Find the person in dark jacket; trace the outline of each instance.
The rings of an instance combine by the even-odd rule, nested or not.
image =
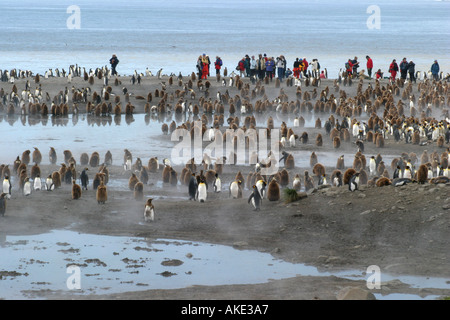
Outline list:
[[[410,78],[410,81],[416,83],[415,74],[415,63],[411,60],[408,64],[408,68],[407,70],[409,74]]]
[[[409,64],[406,58],[403,58],[403,59],[399,66],[400,68],[400,75],[401,79],[405,79],[407,78],[408,68]]]
[[[438,63],[436,59],[431,67],[431,72],[434,80],[439,80],[439,72],[440,68]]]
[[[117,75],[116,66],[118,65],[119,61],[116,55],[114,54],[113,54],[111,59],[109,61],[111,65],[112,73],[112,75]]]

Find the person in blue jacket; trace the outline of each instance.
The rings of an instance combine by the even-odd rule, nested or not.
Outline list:
[[[434,80],[439,80],[439,69],[440,71],[439,65],[437,61],[438,60],[435,60],[431,67],[431,72]]]

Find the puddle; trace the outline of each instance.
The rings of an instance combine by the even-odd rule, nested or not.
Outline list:
[[[333,276],[364,281],[365,277],[362,272],[353,270],[333,273],[320,272],[316,267],[290,263],[275,259],[269,254],[251,250],[239,250],[229,246],[215,245],[206,243],[165,239],[149,239],[134,237],[108,236],[84,234],[66,230],[56,230],[45,234],[29,236],[7,236],[0,240],[0,255],[9,259],[2,259],[0,270],[2,277],[0,281],[0,299],[38,299],[30,292],[42,290],[68,292],[76,294],[106,294],[153,289],[175,289],[198,285],[254,284],[266,282],[271,279],[283,279],[299,275],[308,276]],[[449,279],[414,277],[392,277],[415,287],[450,289]],[[67,272],[70,266],[78,266],[80,271],[80,289],[68,289],[67,281],[74,271]],[[378,299],[425,299],[418,296],[410,295],[383,296],[379,295]],[[383,274],[382,282],[388,281],[389,276]]]

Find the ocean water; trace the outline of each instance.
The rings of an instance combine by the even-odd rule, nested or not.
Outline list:
[[[416,71],[428,71],[436,58],[445,74],[450,72],[450,2],[431,0],[391,0],[355,1],[309,0],[245,1],[231,0],[223,1],[175,0],[157,1],[131,0],[127,1],[111,0],[53,0],[34,1],[28,0],[2,0],[0,4],[2,15],[0,22],[0,69],[27,69],[37,73],[43,73],[50,68],[68,69],[70,64],[77,64],[88,69],[106,65],[114,52],[120,60],[118,71],[123,76],[136,71],[144,73],[147,67],[154,74],[162,67],[164,74],[188,74],[195,70],[196,59],[204,52],[213,60],[219,55],[230,72],[245,54],[254,55],[265,53],[270,56],[284,55],[290,68],[295,58],[319,59],[322,69],[327,68],[329,78],[335,78],[347,59],[357,56],[365,69],[365,56],[370,55],[374,61],[374,67],[386,72],[393,57],[399,61],[404,57],[416,63]],[[71,6],[79,7],[79,29],[69,29],[74,12],[66,10]],[[380,13],[376,20],[372,19],[375,12],[370,10],[370,6],[376,6]],[[379,28],[368,28],[372,21],[379,22]]]

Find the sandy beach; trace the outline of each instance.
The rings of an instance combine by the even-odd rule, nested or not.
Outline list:
[[[322,270],[333,271],[352,269],[365,271],[369,265],[378,265],[382,273],[429,277],[450,278],[449,263],[450,183],[411,183],[400,187],[363,184],[353,193],[347,187],[318,186],[318,177],[314,176],[315,188],[304,193],[302,199],[292,202],[285,201],[283,189],[279,201],[263,200],[260,212],[254,210],[247,200],[252,191],[245,185],[241,199],[231,199],[227,188],[240,171],[246,181],[248,174],[255,171],[253,165],[224,165],[222,175],[223,191],[215,194],[209,187],[206,202],[190,201],[187,186],[179,180],[176,186],[162,182],[162,166],[157,172],[149,173],[142,200],[136,200],[127,183],[133,170],[125,170],[122,163],[115,161],[109,167],[108,199],[105,204],[98,204],[92,182],[77,201],[72,199],[70,184],[65,184],[51,192],[37,191],[28,196],[21,195],[14,172],[13,191],[4,216],[0,218],[0,234],[3,239],[8,235],[25,235],[45,233],[51,230],[65,229],[91,234],[176,239],[227,245],[240,249],[256,250],[272,254],[277,259],[314,266]],[[171,290],[142,290],[108,295],[76,294],[43,290],[32,291],[31,296],[42,299],[162,299],[314,300],[335,300],[343,288],[356,287],[373,294],[411,294],[419,297],[436,296],[441,298],[450,296],[450,289],[416,288],[398,280],[383,282],[380,289],[368,289],[365,281],[328,277],[299,276],[249,285],[196,286]],[[296,173],[303,179],[305,169],[314,174],[309,162],[312,151],[318,153],[318,163],[324,163],[329,184],[339,155],[346,154],[344,171],[353,166],[354,156],[358,150],[353,136],[336,149],[323,126],[332,113],[313,110],[301,114],[310,124],[321,118],[322,126],[293,127],[294,112],[235,113],[244,124],[245,117],[254,115],[264,125],[271,114],[277,123],[285,122],[298,137],[304,132],[308,133],[309,141],[303,144],[297,139],[295,147],[285,146],[280,150],[291,153],[300,165],[288,170],[290,189]],[[94,111],[88,118],[92,121],[122,121],[120,125],[127,125],[126,104],[133,104],[133,115],[146,113],[148,106],[157,106],[161,101],[161,91],[165,92],[166,105],[173,108],[170,117],[156,113],[147,115],[160,120],[152,125],[170,124],[177,117],[175,106],[191,75],[184,75],[182,80],[164,74],[161,78],[144,76],[139,84],[124,76],[109,80],[109,101],[102,97],[101,102],[111,103],[113,109],[119,99],[122,107],[120,115],[96,115]],[[87,115],[85,101],[73,101],[73,91],[89,88],[88,102],[104,88],[103,80],[93,76],[93,84],[78,76],[69,83],[66,78],[41,78],[37,84],[32,77],[0,84],[1,90],[9,94],[15,85],[20,96],[28,80],[32,94],[39,85],[45,101],[46,93],[51,99],[68,88],[68,116],[72,116],[75,104],[79,115]],[[371,141],[364,141],[364,153],[368,163],[371,156],[382,156],[390,179],[394,173],[390,162],[405,153],[417,155],[416,170],[420,165],[420,159],[424,151],[441,155],[449,149],[449,143],[440,148],[435,141],[422,138],[420,144],[413,144],[388,136],[382,149]],[[313,107],[325,88],[338,99],[343,91],[347,98],[356,98],[358,91],[358,78],[350,86],[343,83],[336,90],[333,79],[323,79],[319,86],[306,85],[302,80],[300,96],[296,85],[287,86],[285,81],[278,86],[276,81],[261,84],[269,102],[284,94],[287,102],[304,101],[304,93],[309,92]],[[252,92],[258,85],[247,78],[242,78],[242,88],[229,85],[230,76],[225,78],[226,85],[212,77],[202,81],[204,88],[199,88],[197,79],[191,83],[195,99],[187,92],[184,97],[187,103],[199,104],[202,99],[214,103],[218,93],[249,98],[249,102],[254,106],[266,97]],[[51,108],[48,116],[32,115],[27,103],[23,116],[19,106],[8,114],[8,102],[0,111],[4,122],[10,117],[25,117],[26,121],[52,119]],[[45,177],[60,169],[62,160],[50,165],[47,150],[42,150],[41,176]],[[156,212],[155,221],[142,224],[145,200],[152,197]],[[410,116],[408,99],[401,99],[406,86],[398,87],[399,95],[392,94],[396,107],[401,100],[405,105],[405,118]],[[102,160],[108,148],[119,148],[110,140],[101,150],[84,150],[88,154],[98,151]],[[432,109],[432,116],[440,122],[449,106]],[[151,157],[166,158],[168,154],[141,154],[142,163],[146,167]],[[220,126],[221,132],[228,128],[229,104],[224,103],[224,124]],[[375,88],[375,80],[363,79],[360,89],[364,92],[369,85]],[[349,116],[366,122],[370,115],[363,111],[359,114]],[[79,163],[81,154],[74,155],[78,177],[83,168]],[[442,82],[444,100],[448,102],[448,82]],[[419,82],[412,85],[412,94],[419,99]],[[158,139],[170,145],[170,134],[164,135],[162,131]],[[91,182],[99,167],[88,166]],[[323,136],[323,146],[317,146],[314,141],[319,133]],[[11,169],[16,155],[3,151],[12,162],[7,163]],[[173,165],[179,178],[184,165]],[[376,113],[382,120],[384,109],[383,104]],[[0,270],[5,278],[13,270]],[[386,88],[390,83],[382,79],[380,86]],[[131,150],[135,156],[141,153],[137,147]],[[123,159],[123,153],[115,153],[115,159]],[[63,159],[63,150],[57,150],[59,159]],[[207,114],[210,122],[215,114]],[[340,115],[334,114],[335,119],[343,119]],[[184,121],[176,121],[177,127]],[[30,174],[31,162],[27,168]]]

